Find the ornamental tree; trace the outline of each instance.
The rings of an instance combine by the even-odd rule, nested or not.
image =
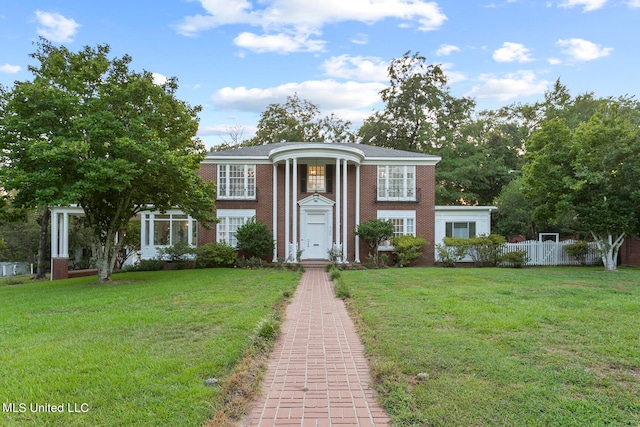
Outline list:
[[[140,211],[151,208],[163,211],[176,206],[206,224],[213,220],[215,188],[198,177],[197,170],[206,153],[204,146],[196,137],[200,107],[193,107],[176,98],[177,79],[171,78],[161,85],[155,83],[150,72],[136,72],[130,69],[131,57],[109,58],[110,46],[86,47],[78,52],[72,52],[63,46],[57,47],[41,38],[36,52],[30,56],[40,64],[28,67],[34,77],[32,81],[16,82],[11,90],[3,91],[0,118],[0,150],[5,166],[0,173],[5,190],[15,190],[15,203],[25,206],[48,206],[77,204],[84,209],[84,219],[92,234],[92,241],[100,282],[108,281],[123,240],[115,238],[124,233],[131,218]]]
[[[382,243],[384,241],[394,236],[394,226],[391,221],[380,219],[372,219],[358,225],[354,231],[354,233],[366,242],[369,247],[369,255],[372,255],[372,250],[374,254],[374,260],[376,267],[378,264],[378,248]]]
[[[637,207],[640,200],[640,107],[637,103],[623,99],[618,101],[608,100],[595,114],[572,130],[567,124],[565,118],[557,118],[544,123],[541,129],[535,133],[527,144],[527,162],[523,168],[524,175],[523,192],[535,205],[534,217],[546,220],[557,220],[569,213],[583,230],[590,234],[598,246],[606,271],[615,271],[618,252],[626,235],[637,232],[640,226],[640,214]]]

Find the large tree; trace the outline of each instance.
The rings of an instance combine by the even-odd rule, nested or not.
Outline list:
[[[589,233],[597,244],[606,270],[615,272],[618,251],[626,235],[638,231],[640,224],[640,213],[638,209],[640,198],[640,104],[624,98],[619,100],[602,100],[600,109],[586,121],[581,122],[574,130],[570,128],[565,117],[554,118],[544,123],[527,144],[527,162],[524,166],[524,193],[535,205],[534,216],[542,220],[553,221],[571,215],[585,233]]]
[[[468,98],[456,98],[449,93],[446,76],[439,65],[427,64],[426,58],[417,53],[406,52],[403,57],[393,59],[388,67],[389,85],[379,93],[386,107],[366,119],[358,134],[362,143],[410,151],[425,152],[432,152],[456,139],[461,125],[469,119],[475,105],[474,101]]]
[[[110,46],[86,47],[78,52],[72,52],[63,46],[57,47],[42,38],[35,53],[30,56],[40,63],[28,68],[34,76],[32,81],[16,82],[11,91],[3,91],[2,113],[0,117],[0,147],[6,166],[1,169],[6,190],[15,190],[15,201],[18,205],[45,206],[77,204],[83,208],[86,224],[92,230],[93,246],[100,282],[109,280],[121,242],[116,236],[125,232],[129,220],[141,210],[152,208],[164,211],[175,205],[204,223],[213,221],[215,187],[199,179],[197,171],[206,151],[196,136],[199,110],[176,98],[177,79],[171,78],[161,85],[155,84],[150,71],[136,72],[130,69],[131,57],[109,58]]]
[[[351,123],[338,118],[333,114],[322,116],[319,106],[306,99],[300,99],[296,93],[292,96],[288,96],[285,104],[271,103],[261,115],[258,125],[256,135],[241,144],[251,146],[279,142],[333,142],[342,143],[354,141],[354,136],[349,129]]]

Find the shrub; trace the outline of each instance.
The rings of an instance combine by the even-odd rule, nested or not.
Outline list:
[[[417,237],[410,235],[404,235],[402,236],[397,236],[393,238],[394,253],[397,255],[397,264],[402,267],[411,264],[416,259],[422,255],[422,248],[428,243],[423,237]]]
[[[352,297],[352,293],[350,289],[344,282],[342,278],[338,278],[334,283],[336,297],[345,300]]]
[[[337,268],[333,267],[332,266],[329,270],[329,275],[330,279],[334,281],[342,276],[340,272]]]
[[[372,259],[375,266],[378,266],[378,248],[383,241],[393,236],[394,234],[394,227],[393,223],[387,220],[377,219],[373,219],[359,224],[354,231],[354,233],[366,242],[369,247],[369,255],[374,254]]]
[[[253,217],[243,225],[237,229],[236,234],[237,244],[237,248],[247,259],[256,258],[264,259],[271,256],[275,247],[272,232],[265,223],[258,221]]]
[[[197,248],[196,255],[196,268],[232,267],[235,263],[237,254],[235,248],[224,242],[217,243],[213,242],[214,243],[208,243]]]
[[[439,259],[443,266],[448,267],[455,267],[455,264],[460,261],[465,257],[467,249],[466,246],[450,246],[446,244],[442,245],[439,244],[435,246]]]
[[[497,266],[500,260],[506,240],[502,235],[492,234],[487,236],[480,236],[469,239],[470,243],[469,254],[476,265],[480,267],[493,266],[493,267]]]
[[[564,250],[567,254],[575,258],[579,261],[582,266],[586,266],[586,258],[589,253],[590,249],[588,242],[584,241],[577,241],[574,243],[565,245]]]
[[[194,256],[196,252],[196,248],[191,246],[186,243],[176,243],[174,245],[158,249],[158,259],[175,263],[177,269],[187,268],[193,266]]]
[[[137,264],[130,266],[126,266],[121,270],[126,272],[133,271],[131,272],[140,271],[156,271],[163,270],[167,262],[161,260],[155,259],[142,259]]]
[[[516,268],[519,268],[523,266],[527,263],[529,259],[525,250],[517,250],[519,251],[514,251],[503,254],[500,258],[500,262],[508,264]]]

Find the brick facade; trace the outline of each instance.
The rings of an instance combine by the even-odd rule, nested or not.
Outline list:
[[[378,210],[415,211],[415,235],[425,238],[430,244],[424,249],[424,256],[416,263],[422,265],[433,264],[434,254],[433,250],[435,214],[435,160],[430,164],[421,163],[422,157],[417,157],[415,168],[416,189],[418,196],[416,201],[378,201],[376,191],[378,175],[378,165],[385,165],[385,158],[374,164],[361,164],[359,168],[360,178],[360,222],[364,222],[378,217]],[[257,219],[273,228],[273,163],[256,163],[254,159],[247,158],[247,164],[256,164],[256,200],[233,200],[217,199],[215,209],[248,209],[255,210]],[[352,262],[356,255],[354,230],[356,226],[356,176],[358,169],[357,164],[351,160],[347,167],[347,216],[343,216],[343,205],[338,213],[334,204],[332,211],[331,238],[333,242],[342,241],[344,227],[346,226],[347,260]],[[285,162],[281,161],[277,163],[277,258],[285,258]],[[301,212],[297,202],[311,196],[312,192],[302,192],[301,173],[297,173],[297,192],[295,201],[291,201],[290,209],[297,208],[297,238],[301,240],[302,230]],[[344,189],[343,167],[332,166],[333,185],[330,191],[321,193],[324,198],[336,202],[338,175],[340,183],[340,194]],[[203,179],[217,181],[217,164],[210,161],[202,165],[199,174]],[[209,230],[200,225],[198,232],[198,244],[216,241],[216,225]],[[369,248],[365,242],[360,242],[360,260],[366,260]],[[305,168],[312,163],[310,159],[300,158],[297,162],[298,168]],[[289,162],[290,189],[293,190],[293,161]],[[326,164],[335,165],[336,159],[331,157],[322,159]],[[293,221],[290,220],[289,238],[293,240]],[[340,219],[340,231],[335,228],[336,214]],[[220,164],[226,163],[224,159],[215,159]],[[236,164],[241,157],[233,157]],[[342,193],[340,203],[346,199]],[[312,160],[317,163],[317,159]]]

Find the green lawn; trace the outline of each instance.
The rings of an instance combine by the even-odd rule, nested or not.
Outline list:
[[[600,268],[456,269],[432,268],[343,271],[340,279],[351,292],[350,308],[356,312],[367,350],[373,359],[373,369],[381,399],[398,426],[640,426],[640,270],[624,269],[617,273],[606,273]],[[428,373],[428,379],[417,379],[417,373]]]
[[[212,269],[116,274],[113,284],[97,285],[95,277],[9,286],[0,281],[0,403],[4,405],[0,417],[1,426],[133,426],[201,426],[220,407],[220,386],[206,386],[205,379],[212,377],[223,379],[231,373],[261,319],[267,318],[284,294],[291,294],[299,279],[299,274],[285,271],[256,271],[229,269]],[[32,405],[49,405],[50,411],[62,405],[65,412],[32,412]]]

